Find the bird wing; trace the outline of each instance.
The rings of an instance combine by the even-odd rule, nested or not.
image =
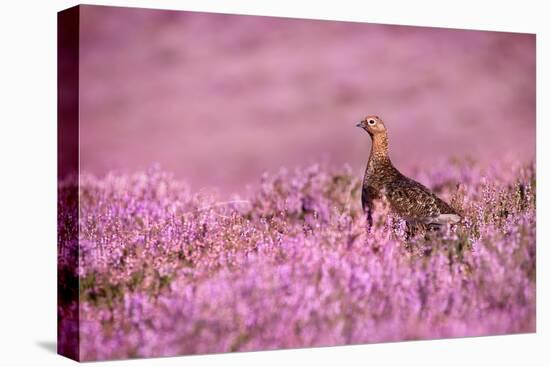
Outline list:
[[[443,214],[455,214],[455,211],[447,204],[440,199],[428,189],[426,187],[415,181],[404,177],[403,179],[394,181],[388,185],[386,194],[393,209],[398,214],[406,219],[424,221],[431,218],[436,218]]]

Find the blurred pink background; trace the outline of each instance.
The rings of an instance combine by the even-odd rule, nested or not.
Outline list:
[[[293,19],[107,7],[83,6],[81,16],[80,73],[80,118],[81,170],[100,175],[112,170],[127,172],[145,169],[156,163],[190,183],[194,191],[206,187],[218,188],[222,193],[243,192],[246,185],[256,183],[263,172],[322,162],[336,167],[348,163],[361,177],[370,148],[370,137],[354,125],[366,114],[377,114],[385,120],[390,136],[390,153],[395,165],[405,173],[440,159],[471,157],[486,164],[506,157],[527,161],[535,158],[535,35]]]

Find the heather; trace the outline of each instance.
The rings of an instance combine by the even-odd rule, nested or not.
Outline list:
[[[505,162],[482,167],[471,161],[443,162],[412,174],[459,210],[466,218],[460,226],[446,228],[440,233],[419,234],[413,238],[404,238],[404,223],[379,202],[374,218],[375,226],[367,233],[360,203],[361,174],[346,167],[331,169],[319,165],[264,174],[246,194],[227,198],[206,190],[195,191],[158,167],[129,175],[111,173],[101,178],[82,173],[77,200],[67,193],[75,186],[68,182],[60,186],[60,229],[74,205],[79,204],[79,267],[64,269],[79,279],[79,295],[81,358],[87,360],[272,349],[531,332],[535,331],[535,165]],[[60,243],[60,266],[64,268],[63,255],[74,256],[75,242]]]

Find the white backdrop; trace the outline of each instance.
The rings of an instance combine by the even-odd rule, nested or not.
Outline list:
[[[0,257],[0,365],[70,365],[71,361],[55,354],[56,324],[56,12],[78,3],[62,0],[45,2],[4,2],[1,13],[0,122],[0,242],[2,250]],[[501,2],[462,1],[450,4],[436,0],[356,2],[332,1],[326,3],[294,0],[244,1],[229,0],[217,1],[120,0],[94,2],[99,4],[326,19],[537,33],[537,131],[538,172],[538,213],[537,334],[444,340],[296,350],[109,362],[104,365],[128,366],[189,365],[199,366],[230,365],[248,366],[313,365],[403,365],[442,366],[495,365],[502,366],[533,365],[547,365],[549,339],[548,302],[548,228],[543,225],[548,218],[548,195],[544,186],[548,181],[548,162],[544,158],[547,152],[548,126],[548,96],[549,34],[541,1],[523,1],[505,5]]]

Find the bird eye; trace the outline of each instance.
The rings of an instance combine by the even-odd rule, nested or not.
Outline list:
[[[370,119],[372,120],[368,120],[368,124],[370,125],[374,125],[376,122],[377,121]]]

